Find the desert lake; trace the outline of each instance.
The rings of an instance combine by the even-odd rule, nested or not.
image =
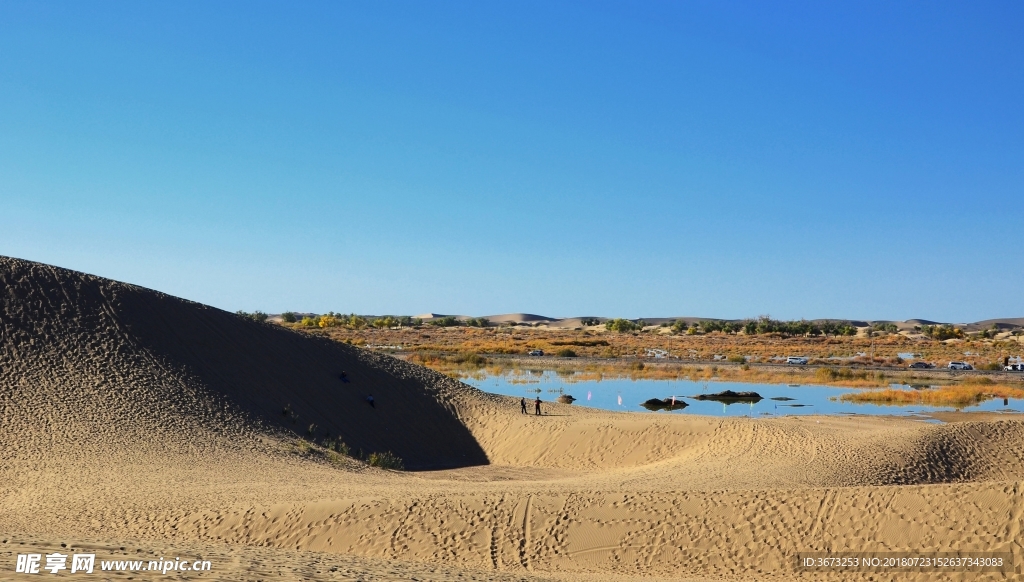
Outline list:
[[[949,406],[879,404],[857,403],[840,400],[841,395],[866,389],[806,384],[798,385],[705,381],[616,378],[581,378],[576,374],[558,373],[552,370],[526,370],[497,375],[483,375],[462,379],[467,383],[483,391],[532,400],[538,396],[544,401],[552,401],[562,394],[571,395],[576,399],[573,405],[620,411],[649,412],[641,404],[651,398],[670,399],[685,402],[687,407],[670,413],[715,416],[747,416],[756,417],[818,414],[841,415],[893,415],[910,416],[949,411],[1003,411],[1024,412],[1024,400],[1009,399],[1005,406],[1002,399],[994,399],[960,408]],[[697,400],[694,396],[715,394],[726,390],[737,392],[755,391],[763,398],[759,401],[726,403],[712,400]],[[915,389],[928,390],[929,386],[920,386]],[[909,386],[892,385],[906,390]]]

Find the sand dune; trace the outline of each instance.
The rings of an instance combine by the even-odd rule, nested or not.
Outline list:
[[[305,436],[311,424],[316,425],[313,437],[340,436],[351,446],[369,451],[392,450],[413,466],[456,466],[486,462],[486,457],[457,417],[450,399],[467,387],[429,370],[349,346],[246,320],[229,313],[141,288],[22,261],[4,258],[0,264],[0,283],[5,289],[3,308],[5,364],[0,372],[0,381],[15,391],[3,394],[10,421],[21,422],[34,449],[53,446],[50,438],[36,442],[40,434],[62,434],[67,441],[90,442],[101,436],[97,445],[105,448],[113,438],[123,447],[159,434],[159,439],[193,443],[212,438],[237,438],[263,431],[292,431]],[[376,400],[373,408],[365,400],[371,393]]]
[[[1000,318],[981,321],[967,325],[981,329],[989,329],[994,325],[1002,329],[1008,329],[1024,327],[1024,317],[1019,318]]]
[[[971,332],[990,329],[995,325],[1004,330],[1024,328],[1024,318],[998,318],[970,323],[940,322],[923,319],[909,319],[904,321],[888,320],[850,320],[846,318],[834,318],[834,320],[849,321],[856,327],[866,327],[877,324],[894,323],[900,331],[912,331],[915,326],[953,324]],[[558,318],[526,313],[515,313],[485,316],[491,323],[509,323],[543,325],[551,328],[570,329],[582,327],[582,319],[595,319],[602,323],[612,318],[604,317],[574,317]],[[691,325],[707,320],[715,320],[742,323],[747,319],[725,319],[714,317],[703,317],[689,316],[667,317],[640,317],[648,325],[670,324],[676,321],[683,321]],[[426,321],[445,317],[445,314],[427,313],[415,316]],[[466,320],[473,316],[455,315],[458,320]],[[808,321],[820,323],[829,319],[814,319]]]
[[[30,549],[93,548],[108,555],[201,554],[214,562],[213,579],[347,580],[352,579],[632,579],[638,576],[678,579],[772,580],[845,578],[796,570],[795,556],[805,551],[1021,551],[1024,422],[1007,417],[936,424],[893,418],[786,417],[767,419],[727,419],[661,414],[615,413],[548,403],[546,416],[520,415],[516,399],[482,393],[429,370],[134,286],[16,259],[0,259],[0,407],[4,437],[0,460],[0,579],[13,571],[13,555]],[[394,451],[420,472],[376,470],[352,459],[334,459],[299,438],[321,442],[329,434],[365,451]],[[898,579],[936,580],[935,573],[905,572]],[[1019,563],[1014,574],[971,575],[971,579],[1010,579],[1020,576]]]
[[[554,318],[533,314],[523,313],[514,313],[510,314],[505,314],[486,316],[488,320],[494,323],[505,323],[509,322],[522,323],[547,323],[557,321],[561,321]]]

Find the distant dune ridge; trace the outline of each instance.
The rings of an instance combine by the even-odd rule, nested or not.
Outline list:
[[[14,553],[93,549],[99,558],[203,555],[214,562],[213,579],[633,580],[640,575],[692,580],[864,579],[793,571],[798,551],[1001,551],[1021,555],[1024,506],[1024,420],[995,413],[938,425],[886,417],[713,418],[671,413],[616,413],[544,401],[544,415],[520,414],[519,399],[487,394],[439,374],[383,355],[248,319],[151,290],[37,263],[0,257],[0,572],[13,572]],[[308,441],[322,442],[328,432],[365,451],[393,451],[412,469],[452,469],[393,473],[325,454]],[[903,572],[899,580],[933,580],[935,572]],[[1012,579],[1022,571],[1015,571],[982,579]]]
[[[807,320],[812,322],[837,321],[849,321],[857,327],[865,327],[876,324],[893,323],[902,331],[911,330],[916,326],[949,324],[958,326],[968,331],[976,331],[990,329],[994,326],[1004,330],[1024,327],[1024,318],[998,318],[969,323],[951,322],[941,322],[922,319],[909,319],[904,321],[884,320],[862,320],[836,317]],[[547,326],[551,328],[570,329],[581,327],[584,320],[595,320],[601,324],[613,318],[597,316],[588,316],[557,318],[524,313],[505,314],[482,316],[494,324],[511,323]],[[746,319],[727,319],[711,317],[679,316],[677,317],[649,317],[631,319],[631,321],[643,321],[649,325],[658,325],[680,321],[684,321],[691,325],[698,322],[707,320],[718,321],[742,322]],[[425,322],[446,317],[454,317],[458,320],[464,321],[478,316],[426,313],[415,316]]]

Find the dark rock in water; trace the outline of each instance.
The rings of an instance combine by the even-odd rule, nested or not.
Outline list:
[[[565,394],[558,396],[557,400],[559,403],[568,404],[572,404],[574,400],[576,400],[573,396]]]
[[[794,398],[786,397],[782,396],[784,397],[772,397],[771,400],[776,401],[791,401],[796,399]]]
[[[812,406],[814,405],[802,404],[785,404],[781,406],[792,407],[805,407]]]
[[[684,408],[689,405],[677,397],[674,403],[671,398],[663,400],[655,398],[651,398],[640,405],[650,410],[654,411],[661,410],[679,410]]]
[[[713,394],[703,394],[691,397],[697,400],[706,400],[717,401],[725,403],[744,402],[757,402],[763,399],[757,392],[735,392],[730,390],[726,390],[721,392]]]

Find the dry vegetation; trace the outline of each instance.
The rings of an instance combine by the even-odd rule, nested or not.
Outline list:
[[[853,402],[900,405],[917,404],[964,406],[975,404],[994,398],[1010,398],[1019,399],[1024,398],[1024,387],[1001,384],[996,384],[987,378],[980,378],[975,381],[965,381],[961,383],[923,390],[887,388],[879,390],[869,390],[841,395],[840,399]]]
[[[783,337],[779,335],[751,335],[716,332],[702,335],[672,334],[669,327],[622,333],[609,331],[600,326],[576,330],[552,329],[544,327],[465,327],[461,326],[439,327],[424,325],[395,328],[333,326],[316,327],[288,324],[293,326],[349,343],[365,346],[401,346],[402,350],[450,353],[465,352],[525,355],[529,350],[540,349],[553,353],[568,346],[580,357],[605,358],[644,357],[651,348],[665,350],[672,356],[689,360],[713,360],[716,355],[723,359],[741,357],[752,363],[769,361],[791,355],[803,355],[811,358],[811,363],[833,363],[835,358],[847,358],[850,365],[903,365],[896,355],[901,352],[919,353],[922,359],[943,364],[950,360],[962,360],[974,363],[979,368],[1000,362],[1004,356],[1020,354],[1023,346],[1017,337],[998,339],[976,337],[939,341],[920,334],[882,333],[871,339],[865,336],[813,337]],[[874,360],[869,357],[873,348]]]
[[[343,325],[321,327],[287,324],[340,341],[366,347],[422,354],[421,363],[443,362],[456,354],[505,355],[524,355],[531,350],[540,349],[553,356],[562,350],[570,350],[578,357],[611,360],[625,358],[650,359],[651,350],[663,350],[670,359],[694,363],[700,362],[771,363],[792,355],[807,356],[812,364],[846,367],[882,366],[903,367],[907,365],[897,354],[907,352],[917,354],[918,358],[942,366],[952,360],[971,362],[977,369],[999,369],[1004,357],[1020,355],[1024,348],[1018,335],[997,339],[977,335],[960,339],[934,340],[922,334],[890,333],[882,332],[871,338],[862,335],[852,336],[783,337],[779,334],[748,335],[741,333],[674,334],[667,327],[620,333],[597,326],[574,330],[522,326],[480,327],[419,325],[389,328],[365,324],[358,327]]]
[[[797,367],[783,368],[720,364],[698,365],[630,360],[577,360],[558,362],[554,369],[567,384],[617,378],[656,380],[723,381],[757,383],[794,384],[816,384],[851,387],[882,387],[894,382],[920,378],[916,375],[878,371],[856,370],[848,368],[831,368],[809,369]],[[458,354],[453,356],[413,353],[407,359],[460,379],[499,375],[510,376],[528,376],[531,370],[551,367],[545,362],[524,362],[517,359],[493,358],[489,360],[479,355]]]
[[[337,320],[355,323],[318,325],[316,319],[291,326],[343,342],[395,353],[400,357],[460,379],[497,375],[528,378],[530,369],[554,369],[569,383],[615,378],[833,385],[860,388],[887,388],[849,395],[852,401],[901,404],[914,403],[957,405],[980,402],[992,398],[1021,398],[1024,392],[1021,375],[1009,375],[996,384],[990,379],[948,372],[943,366],[950,360],[968,361],[980,370],[1000,368],[1003,358],[1021,354],[1020,336],[998,337],[985,333],[937,340],[922,333],[899,333],[892,330],[874,330],[871,338],[861,330],[859,335],[809,336],[786,337],[782,334],[694,333],[694,327],[681,333],[671,327],[650,327],[617,332],[602,325],[573,330],[525,326],[458,325],[424,325],[408,320],[401,326],[389,326],[343,316]],[[934,370],[910,370],[899,353],[913,352],[917,359],[938,364]],[[809,357],[809,367],[779,365],[791,354]],[[889,388],[896,384],[941,385],[936,390],[906,390]],[[525,357],[529,351],[540,349],[549,357],[539,359]]]

